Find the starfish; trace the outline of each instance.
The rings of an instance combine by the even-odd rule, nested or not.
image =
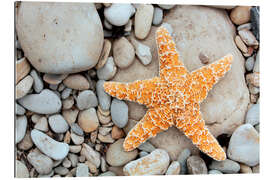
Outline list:
[[[156,32],[156,41],[158,46],[159,64],[159,77],[155,77],[151,79],[143,80],[138,80],[134,82],[127,83],[113,82],[104,82],[104,89],[108,94],[121,100],[135,101],[148,107],[148,110],[144,116],[127,135],[123,144],[124,151],[130,151],[136,148],[148,139],[155,136],[159,133],[168,129],[169,127],[174,126],[183,131],[186,136],[203,152],[217,161],[226,160],[226,155],[223,149],[205,125],[200,108],[200,103],[206,98],[208,93],[212,88],[226,72],[230,70],[233,58],[230,54],[208,65],[204,66],[197,70],[190,72],[186,69],[184,65],[179,59],[179,55],[176,46],[169,33],[162,25]]]

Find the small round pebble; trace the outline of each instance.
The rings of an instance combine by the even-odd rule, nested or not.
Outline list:
[[[190,156],[189,158],[188,156],[187,163],[187,167],[189,174],[206,174],[208,173],[206,164],[205,163],[203,159],[198,156]]]
[[[163,19],[163,10],[161,8],[157,7],[155,7],[154,10],[154,12],[152,24],[157,26],[157,25],[161,24],[161,23]]]
[[[95,131],[98,128],[99,124],[99,123],[95,108],[90,108],[79,112],[78,119],[78,123],[80,127],[81,127],[83,131],[87,133]]]
[[[96,66],[94,67],[97,69],[99,69],[103,67],[107,61],[111,50],[112,43],[107,39],[104,40],[103,49],[101,53],[100,58]]]
[[[54,172],[57,174],[64,176],[64,175],[68,174],[69,170],[66,168],[62,166],[57,166],[59,167],[54,168]]]
[[[68,124],[65,119],[64,119],[62,115],[58,114],[56,114],[49,117],[49,124],[52,130],[56,133],[65,133],[69,128]]]
[[[101,108],[101,109],[105,111],[110,109],[111,101],[111,96],[107,94],[104,90],[104,89],[103,85],[105,81],[103,80],[99,80],[98,82],[97,80],[96,89],[96,90],[98,98],[99,105]]]
[[[33,143],[30,135],[30,131],[27,131],[24,137],[20,143],[18,143],[18,147],[19,149],[27,151],[28,150],[33,146]]]
[[[48,126],[48,122],[46,117],[41,117],[35,125],[34,128],[44,132],[48,132],[49,128]]]
[[[69,74],[47,74],[45,73],[43,77],[43,80],[49,84],[52,85],[57,85],[61,83],[68,75]]]
[[[16,139],[15,137],[16,144],[23,140],[24,137],[26,133],[27,125],[27,120],[26,116],[16,116]]]
[[[180,171],[180,165],[178,161],[173,161],[170,165],[167,170],[166,175],[178,175]]]
[[[112,120],[116,126],[120,127],[118,128],[124,128],[128,121],[128,108],[127,104],[123,101],[119,100],[115,98],[114,98],[111,105],[111,114]]]
[[[88,81],[83,75],[79,74],[71,74],[73,75],[69,75],[63,82],[65,86],[72,89],[81,90],[85,90],[89,89],[90,85]]]
[[[244,122],[251,124],[252,126],[256,125],[260,123],[260,105],[258,104],[252,104],[251,109],[250,107],[246,115],[246,121]]]
[[[96,107],[98,105],[98,101],[96,96],[94,92],[90,90],[85,90],[81,92],[80,92],[76,100],[78,109],[80,110],[84,110],[92,107]]]
[[[79,145],[83,143],[84,141],[84,136],[80,136],[74,133],[71,133],[71,138],[73,142],[75,145]]]
[[[104,80],[109,80],[113,78],[116,73],[117,69],[115,65],[113,57],[109,57],[107,61],[103,67],[97,70],[97,75],[99,79]]]
[[[16,84],[27,75],[28,75],[28,72],[29,74],[31,68],[29,63],[27,59],[28,58],[23,57],[25,58],[21,58],[20,60],[16,61]]]
[[[79,145],[69,145],[69,152],[73,153],[77,153],[81,151],[81,146]]]
[[[235,42],[237,46],[243,53],[247,53],[248,51],[248,49],[244,42],[242,41],[241,37],[237,35],[235,38]]]
[[[240,173],[251,174],[252,172],[252,171],[251,167],[248,166],[244,164],[240,164]]]
[[[147,65],[151,63],[152,59],[152,56],[150,47],[147,46],[143,44],[136,40],[134,39],[136,38],[131,38],[131,41],[134,46],[136,51],[135,50],[136,55],[139,59],[143,65]]]
[[[43,90],[44,86],[43,82],[41,78],[35,70],[33,69],[30,73],[30,74],[32,77],[34,81],[33,86],[34,89],[36,93],[39,93]]]
[[[33,166],[34,166],[35,170],[40,174],[49,174],[52,170],[53,166],[53,162],[52,159],[36,150],[31,152],[27,155],[27,159],[29,163]]]
[[[255,61],[254,63],[254,57],[252,56],[248,58],[247,59],[245,63],[246,70],[249,71],[253,70],[254,65]]]
[[[191,154],[190,150],[188,149],[184,149],[179,155],[178,159],[177,160],[180,164],[181,168],[180,169],[180,174],[186,174],[187,170],[186,162],[188,158]]]
[[[83,131],[77,123],[72,123],[71,126],[72,131],[77,134],[77,135],[82,136],[84,135]]]
[[[71,164],[72,167],[76,167],[78,163],[78,156],[76,154],[70,153],[68,155],[68,159],[70,160]]]
[[[68,98],[70,95],[72,91],[72,89],[70,88],[66,88],[62,91],[61,96],[61,98],[64,99]]]
[[[239,25],[246,23],[250,21],[250,11],[251,7],[249,6],[239,6],[235,8],[231,11],[230,16],[231,19],[234,24]]]

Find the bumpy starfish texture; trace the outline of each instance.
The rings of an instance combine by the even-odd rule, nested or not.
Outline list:
[[[148,111],[145,115],[128,134],[124,141],[123,146],[126,151],[130,151],[134,149],[144,142],[149,138],[156,136],[159,132],[163,131],[174,125],[178,128],[183,131],[186,136],[190,138],[195,145],[202,151],[214,159],[219,161],[226,159],[226,154],[213,136],[206,127],[200,111],[200,103],[206,98],[208,93],[212,88],[214,84],[218,82],[220,78],[224,76],[226,72],[230,70],[233,58],[232,55],[228,55],[217,61],[192,72],[188,72],[184,65],[179,59],[179,55],[176,49],[176,46],[167,30],[161,26],[156,33],[156,41],[158,46],[159,62],[159,77],[155,77],[151,79],[137,81],[129,83],[109,82],[104,82],[104,90],[110,95],[122,100],[135,101],[148,107]]]

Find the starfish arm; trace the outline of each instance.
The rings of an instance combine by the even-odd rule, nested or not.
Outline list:
[[[176,49],[176,46],[171,36],[167,30],[163,27],[162,26],[157,30],[156,35],[156,41],[158,48],[158,53],[160,61],[159,60],[160,78],[167,77],[173,72],[173,73],[177,73],[179,75],[183,75],[185,76],[188,72],[184,65],[179,59],[179,54]]]
[[[136,101],[138,103],[147,105],[151,103],[152,94],[159,84],[159,79],[160,78],[156,77],[155,78],[146,80],[140,80],[133,82],[129,83],[111,82],[105,82],[104,85],[104,90],[109,94],[112,96],[122,100]]]
[[[192,72],[191,73],[191,77],[193,81],[192,85],[191,83],[191,88],[192,88],[196,97],[196,101],[200,103],[201,102],[206,98],[208,93],[212,88],[219,80],[221,78],[225,75],[226,72],[230,70],[232,64],[233,58],[233,56],[229,54],[230,55],[225,56],[219,60],[217,61]]]
[[[125,139],[123,146],[125,151],[131,151],[136,148],[141,144],[145,142],[148,138],[154,137],[160,132],[166,130],[173,125],[173,119],[170,115],[171,113],[167,110],[169,109],[161,108],[150,108],[145,115],[135,126],[128,134]],[[167,118],[165,122],[163,118]]]
[[[208,155],[214,159],[218,161],[225,160],[226,158],[226,154],[223,149],[219,144],[212,134],[210,132],[205,125],[204,121],[201,114],[199,110],[198,111],[194,111],[192,115],[187,116],[187,114],[184,115],[186,116],[179,116],[182,118],[177,119],[175,123],[176,127],[183,131],[186,136],[191,139],[191,140],[200,150]]]

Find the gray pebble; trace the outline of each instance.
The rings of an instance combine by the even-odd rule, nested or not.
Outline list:
[[[68,98],[70,95],[72,91],[72,89],[70,88],[66,88],[62,91],[61,96],[61,98],[64,99]]]
[[[157,7],[155,7],[154,10],[154,14],[152,24],[157,26],[157,25],[161,24],[161,23],[163,19],[163,10],[161,8]]]
[[[62,163],[63,167],[68,168],[72,167],[71,166],[71,161],[66,157],[63,161]]]
[[[104,89],[103,85],[105,81],[103,80],[99,80],[96,85],[96,89],[98,98],[99,104],[102,110],[106,111],[110,109],[111,101],[111,96],[107,94],[104,90]]]
[[[247,71],[251,71],[253,69],[255,61],[254,63],[254,56],[252,56],[248,58],[247,59],[245,63],[245,66]]]
[[[240,165],[236,162],[229,159],[227,159],[223,161],[217,161],[213,160],[209,167],[212,170],[218,170],[224,173],[230,173],[228,174],[237,173],[240,169]]]
[[[63,116],[59,114],[56,114],[49,117],[49,124],[52,130],[56,133],[65,133],[69,128],[67,121],[63,118]]]
[[[141,158],[148,155],[150,153],[143,151],[142,150],[139,154],[140,159]]]
[[[22,106],[17,103],[15,103],[15,110],[17,115],[24,115],[25,114],[25,110]]]
[[[223,173],[217,170],[211,170],[207,173],[210,174],[223,174]]]
[[[85,135],[84,134],[84,132],[83,131],[77,123],[72,123],[71,126],[72,131],[78,135],[81,136]]]
[[[187,160],[187,166],[189,174],[206,174],[208,173],[206,165],[203,159],[198,156],[190,156]]]
[[[54,171],[55,173],[63,176],[67,174],[68,174],[69,170],[65,167],[61,166],[59,166],[55,168]]]
[[[246,119],[245,122],[251,124],[253,126],[259,123],[260,123],[260,105],[258,104],[253,104],[248,110],[246,115]]]
[[[72,167],[76,167],[78,163],[78,156],[76,154],[70,153],[68,155],[68,159],[70,160],[71,164]]]
[[[32,77],[34,81],[33,86],[34,89],[36,93],[39,93],[43,90],[44,86],[43,82],[41,78],[35,70],[32,70],[30,73],[30,74]]]
[[[99,79],[104,80],[109,80],[113,78],[116,73],[117,69],[114,62],[113,57],[109,57],[107,61],[103,67],[97,70],[97,75]]]
[[[260,62],[260,55],[258,54],[260,54],[258,50],[256,57],[255,66],[254,64],[253,72],[260,72],[259,66]]]
[[[123,101],[119,100],[115,98],[112,100],[111,109],[111,114],[112,120],[116,126],[120,127],[118,128],[124,128],[128,121],[128,108],[127,104]]]
[[[184,149],[179,155],[178,160],[177,160],[179,163],[181,167],[180,170],[180,174],[186,174],[187,170],[186,162],[188,157],[192,154],[191,153],[189,149]]]
[[[92,107],[96,107],[98,105],[98,101],[96,96],[94,92],[90,90],[85,90],[81,92],[80,92],[76,100],[77,103],[77,107],[81,110],[83,110],[88,109]]]
[[[138,147],[138,149],[142,151],[151,152],[155,150],[155,147],[149,142],[147,141],[145,142]]]
[[[78,165],[76,171],[76,177],[88,177],[89,175],[89,169],[87,165],[83,163],[78,163]]]
[[[237,32],[238,31],[245,29],[250,30],[251,28],[251,23],[246,23],[241,25],[240,24],[237,28]]]
[[[58,86],[58,84],[49,84],[49,88],[52,90],[57,90]]]
[[[37,150],[30,152],[27,156],[27,158],[28,162],[32,165],[39,174],[48,174],[52,171],[53,165],[53,161],[47,156],[41,153]]]
[[[15,138],[16,144],[23,140],[24,137],[26,133],[27,125],[27,120],[26,116],[16,116],[16,140]]]

